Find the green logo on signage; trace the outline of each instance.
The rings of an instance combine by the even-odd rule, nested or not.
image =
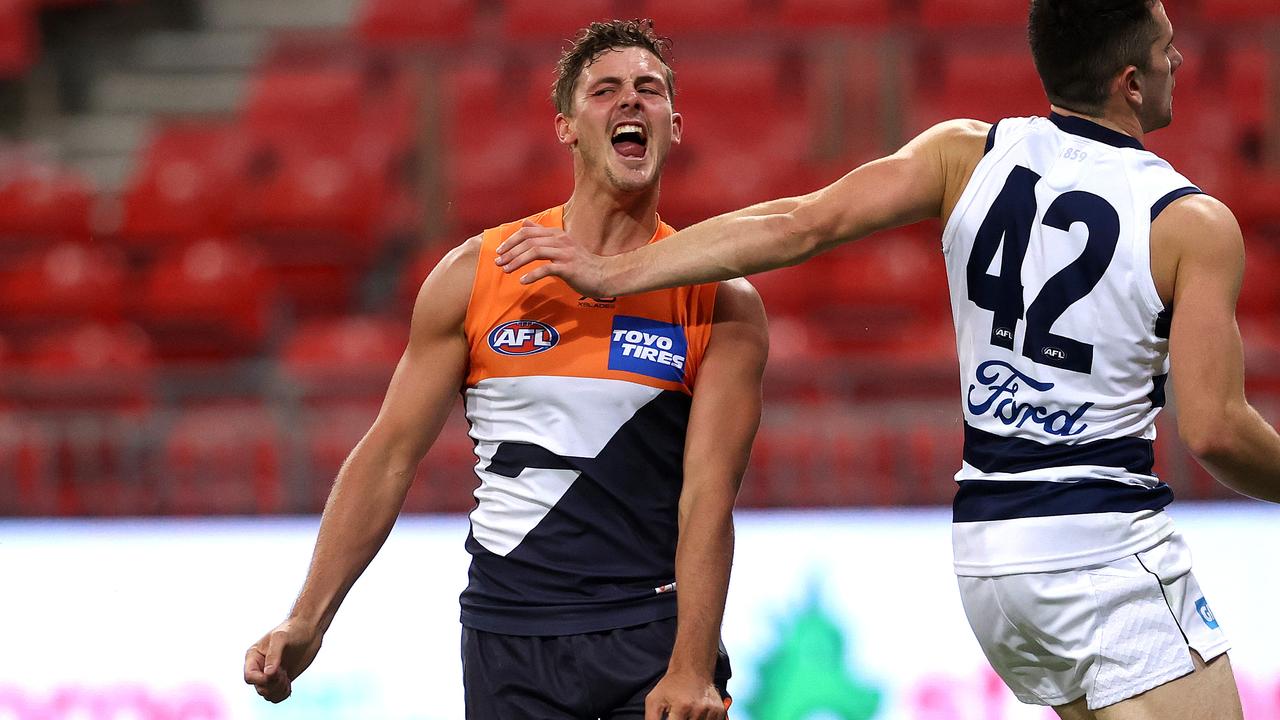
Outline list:
[[[834,720],[872,720],[881,706],[882,693],[872,685],[859,681],[845,663],[845,638],[841,628],[820,606],[816,592],[812,592],[807,606],[785,622],[779,644],[764,658],[758,670],[759,682],[753,695],[743,703],[753,720],[807,720],[819,718]]]

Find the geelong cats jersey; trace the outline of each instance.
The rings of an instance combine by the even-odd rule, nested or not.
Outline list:
[[[977,576],[1058,570],[1103,562],[1149,547],[1173,531],[1162,509],[1173,498],[1170,489],[1154,475],[1152,445],[1168,372],[1168,314],[1159,297],[1150,270],[1150,226],[1172,200],[1200,191],[1135,139],[1084,119],[1053,114],[1050,118],[1008,118],[993,126],[984,155],[958,202],[943,235],[961,372],[965,443],[954,508],[953,541],[957,574]]]

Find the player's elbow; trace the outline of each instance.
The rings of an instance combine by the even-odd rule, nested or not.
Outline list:
[[[1233,415],[1228,409],[1224,408],[1217,412],[1185,413],[1179,417],[1178,428],[1180,437],[1190,453],[1203,463],[1220,464],[1229,462],[1241,452],[1236,439],[1238,435],[1232,431],[1233,423]]]
[[[796,264],[810,258],[837,243],[840,231],[839,225],[831,214],[825,211],[816,194],[804,198],[789,212],[779,216],[777,232],[784,238],[784,244],[788,249],[788,265]]]

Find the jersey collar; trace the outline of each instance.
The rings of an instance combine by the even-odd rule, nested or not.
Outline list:
[[[1050,112],[1049,120],[1062,131],[1116,147],[1121,148],[1131,148],[1139,150],[1146,150],[1141,142],[1135,138],[1086,119],[1075,116],[1068,116]]]

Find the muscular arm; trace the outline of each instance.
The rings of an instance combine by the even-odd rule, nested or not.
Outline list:
[[[259,694],[276,703],[290,695],[290,682],[309,666],[344,597],[384,543],[398,515],[420,460],[434,441],[449,414],[465,376],[468,352],[462,328],[478,255],[478,237],[461,245],[444,258],[423,284],[415,305],[409,342],[393,376],[379,414],[364,438],[356,445],[339,472],[324,509],[316,544],[304,585],[286,621],[251,647],[246,656],[245,681],[258,687]]]
[[[1171,378],[1177,403],[1179,433],[1193,454],[1219,481],[1238,492],[1273,502],[1280,502],[1280,436],[1245,399],[1242,344],[1234,313],[1244,266],[1243,238],[1234,217],[1224,205],[1209,196],[1199,195],[1178,200],[1161,214],[1152,230],[1153,269],[1163,294],[1172,297],[1173,317],[1170,335]]]
[[[659,718],[665,709],[672,720],[704,716],[685,703],[698,694],[708,713],[724,711],[712,682],[733,555],[733,506],[759,422],[761,410],[761,379],[768,351],[764,311],[758,295],[744,279],[722,283],[718,291],[711,337],[697,378],[686,440],[683,487],[679,504],[679,536],[676,558],[678,617],[677,636],[666,676],[646,702],[646,718]]]
[[[770,201],[700,222],[659,243],[608,258],[588,254],[556,229],[525,227],[500,247],[499,262],[509,273],[534,260],[550,260],[529,271],[521,281],[533,282],[550,275],[559,276],[582,293],[594,296],[624,295],[657,289],[726,279],[791,265],[843,243],[884,229],[944,215],[951,207],[984,149],[988,125],[974,121],[960,120],[943,123],[921,134],[893,155],[862,165],[832,184],[807,195]]]

